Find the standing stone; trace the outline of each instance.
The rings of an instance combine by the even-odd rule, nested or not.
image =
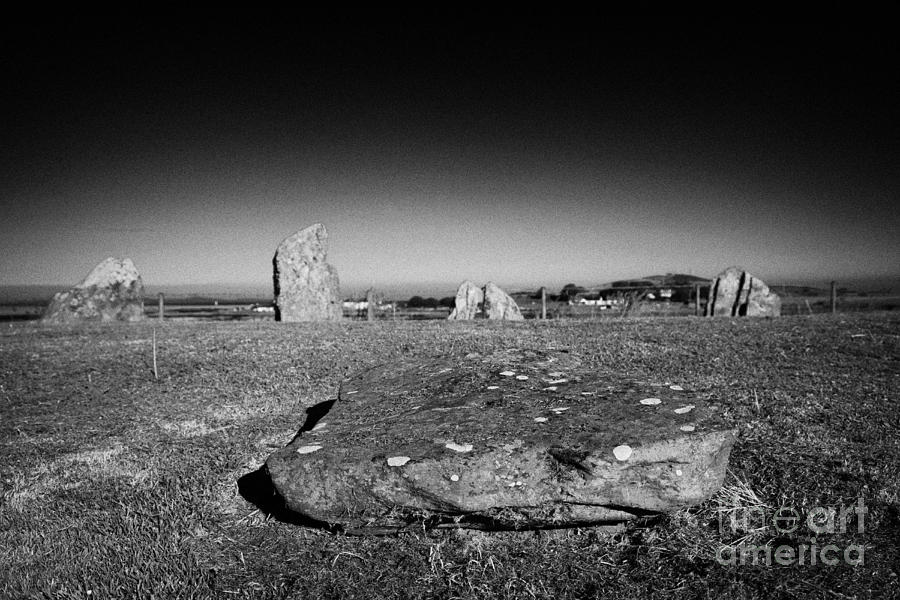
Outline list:
[[[451,312],[448,319],[453,320],[473,320],[478,312],[481,304],[484,300],[484,294],[481,288],[477,287],[473,282],[467,280],[461,283],[456,294],[455,303],[455,307]]]
[[[621,522],[652,513],[670,512],[705,501],[722,486],[735,434],[698,394],[678,386],[667,387],[599,370],[592,358],[575,352],[504,350],[482,355],[431,360],[399,359],[343,380],[337,398],[308,411],[309,416],[294,441],[268,458],[265,468],[278,495],[290,511],[354,532],[384,533],[408,527],[528,528],[585,526]]]
[[[781,298],[770,290],[764,282],[738,267],[730,267],[717,276],[711,286],[705,313],[706,316],[726,316],[775,317],[781,315]]]
[[[110,257],[98,264],[83,281],[68,291],[57,293],[54,297],[42,318],[43,322],[64,324],[85,321],[140,321],[143,317],[143,286],[141,277],[130,258],[119,259]]]
[[[484,311],[486,318],[497,320],[514,320],[512,321],[525,320],[519,308],[514,299],[499,287],[492,282],[488,282],[484,289]]]
[[[333,267],[325,262],[327,251],[327,232],[323,224],[314,224],[284,239],[279,245],[273,258],[274,274],[274,294],[277,320],[286,322],[339,320],[342,316],[342,309],[337,272]]]

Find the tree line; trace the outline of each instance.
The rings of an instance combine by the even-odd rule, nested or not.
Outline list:
[[[453,308],[455,305],[455,298],[450,296],[439,299],[431,297],[426,298],[418,295],[415,295],[405,302],[408,308],[426,308],[435,309],[439,307]],[[567,301],[571,298],[574,298],[576,294],[585,292],[586,289],[573,283],[569,283],[557,294],[548,293],[547,297],[548,301]],[[539,299],[543,288],[541,288],[531,297]]]
[[[434,308],[443,307],[452,308],[455,304],[455,297],[445,297],[438,300],[432,297],[425,298],[417,295],[412,297],[405,303],[408,308]]]

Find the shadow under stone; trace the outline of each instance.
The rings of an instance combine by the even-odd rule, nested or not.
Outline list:
[[[291,510],[285,504],[284,500],[274,487],[267,468],[263,465],[255,471],[246,474],[238,479],[238,489],[241,496],[246,500],[257,507],[265,514],[286,523],[322,529],[332,532],[340,531],[341,527],[309,517]],[[306,409],[307,417],[304,423],[295,435],[292,441],[307,431],[312,430],[321,419],[329,412],[336,400],[328,400],[312,406]]]
[[[594,522],[576,522],[558,527],[523,523],[517,526],[497,520],[488,515],[431,515],[426,518],[415,518],[392,525],[349,528],[315,519],[289,509],[273,485],[267,469],[265,465],[239,478],[238,483],[239,492],[243,498],[257,507],[266,515],[284,523],[323,530],[330,533],[363,536],[393,535],[424,530],[466,530],[502,533],[535,533],[577,529],[589,529],[599,533],[611,534],[623,531],[625,526],[623,522],[600,523]],[[633,523],[647,523],[655,521],[659,515],[644,512]]]
[[[255,471],[244,475],[238,479],[238,489],[241,496],[246,500],[257,507],[266,515],[286,523],[325,530],[333,533],[340,531],[340,527],[321,521],[312,518],[290,510],[285,504],[283,498],[279,495],[270,478],[267,468],[264,465]]]

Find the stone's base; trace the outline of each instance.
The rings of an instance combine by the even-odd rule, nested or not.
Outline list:
[[[420,533],[424,530],[433,531],[442,531],[452,535],[463,536],[482,535],[488,533],[495,536],[519,538],[526,536],[539,536],[547,538],[563,538],[571,534],[573,530],[588,530],[596,534],[611,535],[624,532],[626,528],[624,521],[608,524],[568,524],[557,527],[535,527],[531,528],[521,527],[505,527],[498,523],[483,521],[478,522],[452,517],[442,522],[434,519],[420,519],[399,523],[393,527],[386,526],[338,527],[334,530],[346,535],[363,536],[379,536],[409,533]]]
[[[143,298],[138,291],[131,291],[126,295],[119,291],[112,291],[100,288],[83,289],[78,288],[56,294],[41,320],[46,323],[67,324],[92,321],[110,322],[115,321],[133,322],[142,320],[144,316]]]
[[[703,401],[682,386],[661,382],[639,382],[599,372],[569,352],[507,351],[484,357],[472,354],[454,360],[410,361],[378,367],[344,381],[331,410],[310,420],[287,447],[271,455],[265,464],[273,485],[289,509],[308,518],[350,530],[395,531],[412,526],[524,529],[608,525],[689,506],[706,500],[722,485],[734,433],[718,427]]]

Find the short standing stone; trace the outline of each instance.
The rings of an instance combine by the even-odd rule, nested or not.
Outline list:
[[[484,298],[482,289],[476,286],[473,282],[466,280],[460,284],[455,297],[455,305],[448,318],[451,320],[473,320],[479,311]]]
[[[276,320],[288,322],[297,321],[318,321],[339,320],[343,314],[337,272],[332,266],[326,263],[327,251],[327,232],[323,224],[315,224],[288,237],[279,244],[273,260],[274,274],[274,293],[276,309]]]
[[[139,273],[130,259],[107,258],[96,266],[84,280],[69,291],[56,294],[41,320],[50,323],[72,323],[84,321],[140,321],[143,317],[143,284]]]
[[[738,267],[730,267],[717,276],[710,287],[709,298],[705,312],[705,316],[720,316],[735,317],[739,316],[760,317],[776,317],[781,315],[781,300],[778,295],[772,292],[764,282]]]
[[[504,351],[469,359],[463,357],[426,361],[407,359],[371,369],[345,381],[328,415],[329,427],[314,437],[306,431],[268,458],[266,467],[276,490],[290,510],[349,530],[379,532],[427,522],[446,526],[520,528],[577,526],[626,521],[647,513],[670,511],[704,501],[722,485],[734,432],[718,425],[702,400],[692,400],[696,406],[687,416],[668,410],[648,410],[638,402],[652,390],[667,405],[677,405],[680,393],[598,371],[597,366],[573,352],[537,351]],[[565,386],[566,406],[553,408],[538,383],[550,369],[563,367],[572,380]],[[502,369],[531,375],[498,401],[497,393],[485,390],[485,382],[499,380]],[[309,454],[297,453],[311,442],[322,448]],[[539,416],[540,406],[553,411],[554,417]]]
[[[488,282],[484,289],[484,311],[486,318],[498,320],[523,320],[523,317],[518,306],[513,298],[492,282]]]

